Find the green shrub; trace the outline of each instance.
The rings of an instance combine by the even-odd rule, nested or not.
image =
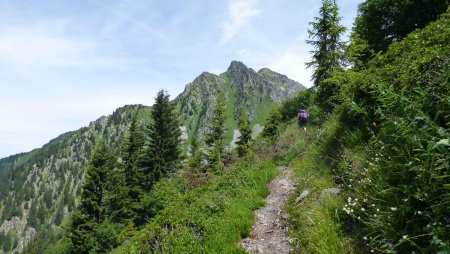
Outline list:
[[[263,197],[268,194],[266,185],[274,176],[276,171],[274,165],[268,162],[263,162],[253,166],[249,163],[243,162],[228,169],[224,172],[211,177],[208,182],[182,195],[175,199],[171,199],[164,207],[135,238],[130,239],[126,248],[122,248],[120,251],[127,252],[132,249],[138,249],[145,252],[165,253],[169,252],[174,253],[244,253],[242,249],[238,244],[241,238],[249,234],[253,223],[254,215],[253,210],[264,204]]]

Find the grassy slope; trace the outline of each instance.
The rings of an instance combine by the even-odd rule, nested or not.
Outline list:
[[[343,204],[343,197],[334,197],[328,194],[321,194],[324,189],[337,187],[332,172],[331,166],[327,158],[329,152],[333,147],[335,132],[338,128],[338,124],[335,119],[331,119],[320,128],[314,127],[310,127],[307,133],[301,132],[295,124],[290,125],[285,133],[294,132],[297,137],[292,145],[284,151],[280,158],[285,163],[291,164],[293,168],[295,181],[298,187],[295,192],[290,198],[288,202],[287,208],[289,215],[289,234],[293,239],[292,245],[294,248],[295,253],[353,253],[354,251],[350,239],[345,236],[341,233],[341,226],[339,222],[339,211]],[[305,191],[310,192],[304,199],[300,200],[296,199]]]
[[[157,188],[166,189],[166,191],[160,191],[160,199],[167,200],[165,207],[158,215],[149,221],[148,225],[141,230],[132,238],[117,249],[113,253],[134,253],[138,250],[146,252],[165,253],[244,253],[243,249],[238,244],[240,239],[250,233],[254,217],[253,210],[264,204],[263,197],[268,194],[266,185],[276,174],[275,166],[268,161],[256,162],[252,158],[249,162],[243,162],[233,165],[224,172],[214,175],[210,175],[208,181],[199,187],[184,192],[185,186],[177,186],[178,191],[168,191],[163,183]]]

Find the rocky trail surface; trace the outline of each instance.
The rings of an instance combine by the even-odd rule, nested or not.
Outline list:
[[[287,229],[286,225],[287,213],[283,210],[289,196],[291,195],[295,188],[294,183],[289,179],[292,171],[289,167],[281,166],[277,168],[282,172],[268,185],[270,193],[266,198],[267,205],[261,208],[256,211],[256,221],[252,231],[249,237],[245,238],[242,242],[243,247],[250,253],[276,253],[278,254],[291,253],[292,251],[289,245],[290,238],[287,235]]]

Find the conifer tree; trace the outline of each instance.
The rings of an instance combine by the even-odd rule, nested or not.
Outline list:
[[[119,201],[121,209],[116,215],[122,219],[134,219],[138,213],[140,200],[143,193],[142,182],[143,173],[139,166],[139,157],[142,151],[144,144],[144,135],[137,121],[137,113],[132,116],[131,125],[124,140],[121,152],[122,157],[122,162],[123,186],[121,186],[119,196],[122,198]]]
[[[252,130],[249,119],[248,118],[248,114],[246,110],[243,110],[243,111],[240,117],[240,126],[239,130],[241,134],[240,138],[239,139],[236,143],[237,143],[237,151],[239,156],[242,157],[246,155],[248,151],[250,143],[252,139],[251,134],[252,136]]]
[[[33,227],[35,229],[37,229],[39,225],[38,223],[37,216],[37,202],[38,201],[34,200],[33,201],[30,208],[29,214],[27,220],[28,218],[28,226]]]
[[[215,168],[220,168],[222,163],[224,159],[225,139],[225,131],[226,133],[225,122],[226,118],[225,113],[225,99],[222,93],[218,97],[211,117],[207,125],[208,131],[205,135],[205,143],[208,147],[206,157],[209,165]]]
[[[80,210],[87,218],[91,218],[100,223],[104,218],[107,207],[107,203],[108,187],[110,187],[109,180],[116,167],[116,158],[103,140],[100,141],[93,154],[86,168],[86,174],[81,193],[81,199]]]
[[[181,159],[181,140],[180,138],[181,134],[178,119],[175,113],[175,104],[169,101],[169,95],[164,90],[160,90],[156,96],[155,103],[152,108],[152,121],[148,127],[149,143],[144,152],[143,165],[145,172],[145,189],[149,190],[153,184],[169,173],[174,171]]]
[[[95,241],[91,236],[93,231],[105,218],[108,207],[108,198],[109,192],[113,185],[110,181],[110,177],[113,173],[116,166],[116,159],[104,141],[100,141],[95,149],[91,158],[86,168],[85,177],[81,194],[81,202],[78,210],[73,214],[71,227],[70,238],[73,244],[75,252],[87,253],[92,248]]]
[[[313,29],[308,29],[309,37],[312,40],[307,40],[308,44],[312,45],[314,49],[311,53],[313,54],[311,62],[306,63],[307,67],[313,67],[314,71],[312,78],[315,88],[319,88],[322,81],[331,76],[333,69],[342,66],[343,56],[343,49],[344,43],[340,41],[341,34],[345,32],[346,28],[340,25],[339,22],[341,19],[338,15],[338,7],[335,0],[322,0],[322,6],[319,11],[320,17],[314,17],[314,22],[309,22]]]
[[[278,137],[279,131],[279,125],[281,124],[282,118],[281,114],[279,110],[275,109],[270,114],[266,121],[262,134],[263,136],[272,140],[274,140]]]
[[[6,253],[8,253],[10,250],[12,246],[12,242],[14,241],[12,234],[12,231],[9,231],[9,232],[6,236],[3,242],[2,250]]]
[[[191,142],[189,149],[191,156],[188,162],[188,166],[192,168],[196,168],[200,167],[202,158],[202,155],[200,151],[200,144],[197,137],[195,136],[194,136]]]
[[[61,225],[62,219],[63,221],[64,213],[64,207],[63,203],[60,203],[60,204],[56,213],[55,218],[55,224],[57,225]]]

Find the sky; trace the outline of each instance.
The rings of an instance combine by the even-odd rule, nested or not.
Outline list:
[[[225,72],[232,60],[237,60],[256,70],[266,67],[283,74],[310,88],[311,70],[305,68],[304,63],[310,60],[310,46],[305,43],[308,38],[307,28],[320,8],[320,0],[124,0],[0,0],[0,158],[38,148],[62,133],[78,129],[126,104],[138,104],[151,105],[158,90],[165,88],[173,98],[183,91],[184,87],[204,71],[218,74]],[[341,24],[351,30],[359,0],[336,0],[340,8]]]

